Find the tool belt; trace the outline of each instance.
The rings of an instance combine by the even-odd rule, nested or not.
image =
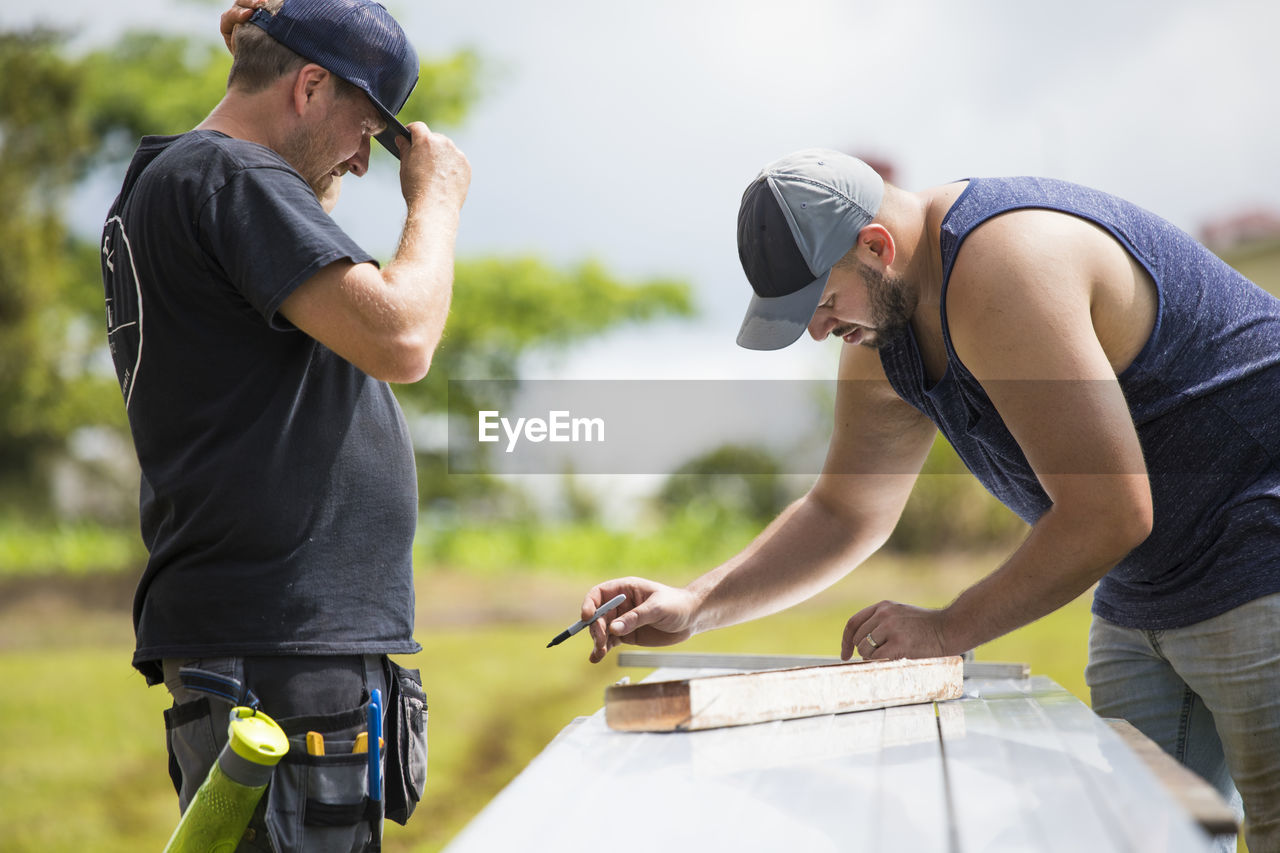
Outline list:
[[[380,799],[370,796],[369,780],[368,695],[358,707],[332,714],[276,718],[289,740],[290,749],[277,766],[240,850],[325,852],[380,849],[382,817],[405,824],[421,797],[426,777],[428,708],[419,673],[384,658],[387,671],[381,752],[384,787]],[[183,688],[202,694],[198,699],[178,704],[165,712],[171,776],[183,802],[187,803],[226,739],[227,714],[233,706],[259,707],[256,695],[237,678],[198,667],[181,667],[178,678]],[[308,733],[315,739],[308,749]]]

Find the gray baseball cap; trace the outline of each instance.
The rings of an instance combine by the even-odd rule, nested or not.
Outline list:
[[[821,299],[831,268],[854,246],[858,233],[876,217],[883,197],[883,180],[869,165],[854,157],[831,149],[800,150],[765,166],[744,192],[739,210],[737,240],[740,260],[754,293],[737,338],[738,345],[753,350],[776,350],[790,345],[805,331]]]

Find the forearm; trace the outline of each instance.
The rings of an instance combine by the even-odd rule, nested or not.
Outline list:
[[[399,139],[401,189],[408,211],[396,253],[381,272],[370,299],[352,299],[364,325],[363,333],[383,352],[378,378],[399,382],[414,382],[426,375],[444,330],[452,294],[455,245],[461,211],[470,181],[470,165],[452,141],[415,121],[408,126],[413,144]]]
[[[1082,595],[1146,536],[1148,529],[1139,520],[1122,515],[1072,515],[1054,507],[1035,524],[1025,541],[997,570],[967,590],[943,611],[942,631],[947,653],[962,653],[1041,618]]]
[[[455,243],[460,215],[459,208],[446,202],[427,199],[409,209],[396,253],[381,272],[389,295],[388,303],[395,308],[382,318],[388,333],[404,337],[410,344],[423,352],[428,360],[441,339],[447,318],[452,294]]]
[[[694,619],[694,631],[700,632],[734,624],[778,612],[808,598],[839,580],[879,548],[892,530],[893,520],[851,519],[837,514],[811,492],[787,508],[745,550],[687,586],[698,602]]]

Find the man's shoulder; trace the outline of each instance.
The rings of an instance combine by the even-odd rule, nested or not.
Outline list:
[[[299,199],[314,198],[314,193],[302,178],[281,155],[266,146],[213,131],[195,130],[176,136],[144,138],[135,153],[118,202],[137,209],[137,199],[144,199],[143,212],[153,210],[156,204],[177,203],[185,209],[203,209],[212,200],[223,195],[231,187],[256,187],[249,195],[256,199]]]
[[[232,173],[248,169],[266,168],[294,172],[288,162],[274,150],[254,142],[228,136],[217,131],[195,130],[173,137],[145,139],[139,150],[144,150],[149,145],[162,148],[155,156],[155,161],[162,161],[170,168],[196,168],[206,173],[215,172]]]

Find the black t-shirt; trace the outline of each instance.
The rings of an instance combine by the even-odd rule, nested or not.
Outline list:
[[[133,663],[154,682],[159,658],[233,654],[413,653],[412,541],[416,522],[416,479],[412,448],[402,413],[390,390],[288,323],[277,308],[296,287],[334,260],[372,261],[322,209],[309,186],[281,157],[268,148],[207,130],[172,137],[148,137],[140,144],[104,228],[101,258],[107,303],[108,335],[142,471],[141,529],[150,557],[133,605],[137,644]]]

